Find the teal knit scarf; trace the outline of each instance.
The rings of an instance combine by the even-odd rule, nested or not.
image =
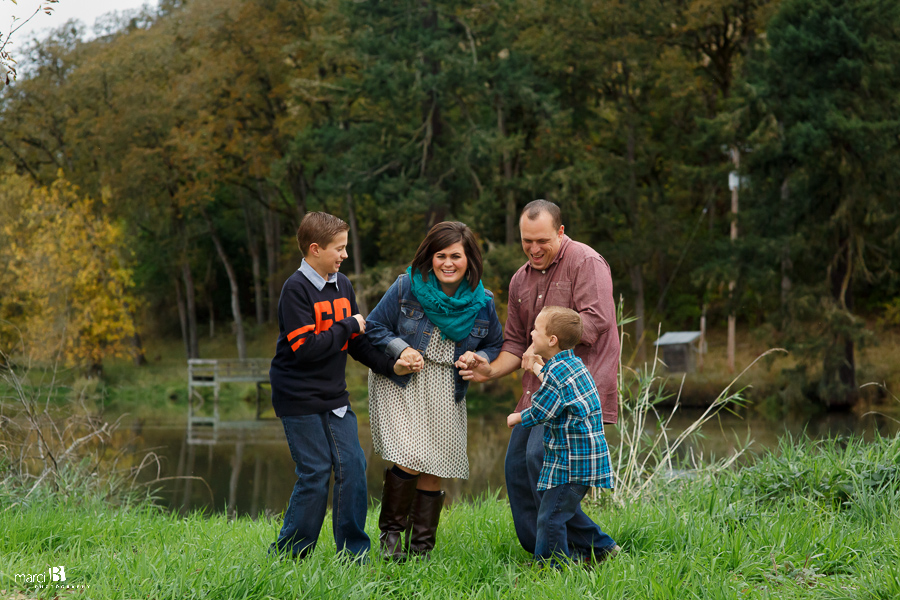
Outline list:
[[[480,280],[476,290],[472,290],[466,278],[462,281],[453,297],[446,296],[432,270],[426,283],[417,269],[414,273],[409,266],[406,271],[411,280],[413,293],[429,319],[439,328],[443,336],[457,342],[464,340],[470,334],[477,314],[490,300]]]

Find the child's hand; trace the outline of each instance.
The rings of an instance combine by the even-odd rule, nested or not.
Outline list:
[[[545,364],[541,356],[535,355],[535,359],[532,365],[531,369],[535,376],[537,376],[540,381],[543,381],[542,371]]]
[[[393,369],[396,375],[401,376],[408,375],[413,372],[410,365],[407,361],[400,357],[394,364]]]
[[[360,314],[353,315],[357,321],[358,321],[360,329],[359,333],[364,335],[366,327],[366,322],[364,317]]]
[[[507,416],[507,426],[511,429],[515,427],[515,425],[522,423],[521,413],[513,413]]]
[[[521,365],[523,369],[527,371],[531,371],[536,361],[542,361],[541,357],[534,353],[534,344],[531,344],[525,351],[522,357],[522,361]]]

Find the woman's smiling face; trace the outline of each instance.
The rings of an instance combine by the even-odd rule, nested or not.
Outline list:
[[[461,242],[457,242],[435,253],[432,259],[432,267],[435,274],[442,287],[445,294],[452,296],[456,291],[461,281],[465,278],[468,266],[468,261],[463,246]]]

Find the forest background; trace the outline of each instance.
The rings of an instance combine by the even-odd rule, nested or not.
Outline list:
[[[486,254],[485,285],[496,292],[503,315],[509,278],[524,261],[516,230],[519,211],[530,200],[544,197],[561,205],[567,234],[596,248],[608,261],[631,323],[622,362],[637,366],[650,357],[657,330],[697,329],[702,315],[711,331],[724,331],[729,314],[736,317],[743,336],[790,351],[769,391],[779,406],[846,406],[858,401],[860,380],[896,380],[900,321],[900,185],[900,4],[892,0],[500,0],[488,2],[431,1],[163,0],[156,9],[104,21],[89,42],[82,27],[71,22],[15,57],[26,69],[0,91],[0,339],[4,362],[51,361],[57,357],[96,376],[115,355],[145,363],[142,339],[181,338],[186,357],[199,357],[201,329],[230,322],[238,357],[247,357],[247,332],[272,331],[281,284],[300,263],[293,232],[305,212],[324,209],[351,224],[351,276],[365,312],[408,263],[429,226],[444,219],[463,220],[479,235]],[[735,219],[728,179],[733,171],[740,177],[740,210]],[[860,350],[881,345],[881,363],[860,362]]]

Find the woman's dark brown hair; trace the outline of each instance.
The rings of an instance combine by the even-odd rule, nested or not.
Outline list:
[[[481,280],[483,269],[483,262],[480,248],[471,230],[464,223],[446,221],[434,225],[419,246],[411,264],[412,269],[420,272],[424,280],[427,280],[428,273],[432,268],[432,259],[436,253],[458,242],[462,243],[468,264],[466,273],[466,277],[471,289],[475,290]]]

